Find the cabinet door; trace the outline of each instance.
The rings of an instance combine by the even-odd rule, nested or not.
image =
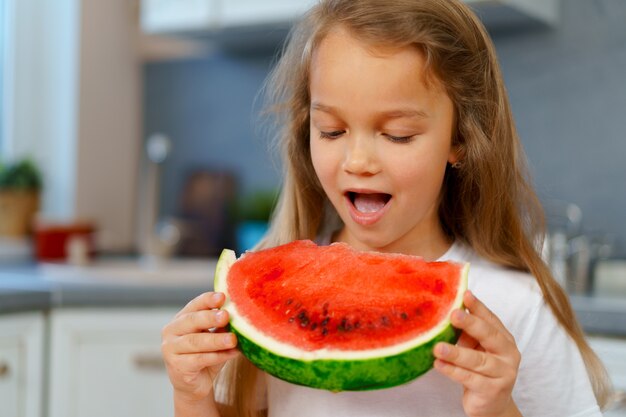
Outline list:
[[[610,376],[617,394],[618,399],[612,407],[604,413],[604,417],[626,417],[626,339],[616,339],[600,337],[591,337],[589,340],[591,346],[598,355],[604,364]]]
[[[51,319],[51,352],[50,417],[102,417],[119,416],[148,417],[171,416],[173,411],[171,386],[160,353],[160,330],[175,314],[177,310],[161,309],[147,309],[101,310],[85,309],[53,311]]]
[[[9,314],[0,316],[0,416],[31,417],[40,417],[42,413],[43,364],[44,316],[40,313],[27,313],[23,314]]]
[[[23,367],[21,364],[19,350],[19,341],[6,340],[3,336],[0,340],[0,415],[5,416],[19,416],[25,414],[18,409],[23,409],[24,403],[23,392],[19,388],[19,382],[21,374],[23,374]]]

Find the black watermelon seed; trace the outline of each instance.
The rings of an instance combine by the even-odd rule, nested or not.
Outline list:
[[[306,317],[304,318],[300,321],[300,326],[303,327],[307,327],[309,323],[308,317],[307,319]]]
[[[313,323],[311,326],[311,330],[315,330],[317,327],[318,326],[317,323]]]
[[[326,326],[328,324],[329,320],[328,316],[327,318],[324,319],[321,323],[322,326]]]
[[[324,336],[328,334],[328,329],[324,327],[322,330],[322,335]]]
[[[302,312],[301,310],[297,317],[300,319],[303,319],[307,317],[306,312],[306,310],[302,310]]]
[[[290,305],[293,301],[293,299],[288,299],[286,302],[287,305]]]
[[[347,319],[348,318],[343,318],[339,326],[337,327],[338,331],[344,332],[348,332],[353,329],[352,328]]]
[[[404,312],[403,311],[400,315],[403,320],[407,320],[408,319],[408,315]]]

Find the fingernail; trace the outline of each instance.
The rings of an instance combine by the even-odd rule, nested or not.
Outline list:
[[[457,321],[461,322],[465,319],[466,315],[466,314],[464,311],[460,310],[454,313]]]
[[[222,337],[222,344],[225,346],[232,346],[234,343],[234,335],[230,334],[227,334]]]
[[[437,345],[437,349],[440,356],[446,356],[448,355],[450,350],[448,346],[446,344],[442,343],[441,343]]]
[[[219,302],[221,299],[221,293],[214,293],[212,296],[212,300],[216,302]]]
[[[219,310],[218,312],[217,310],[216,317],[218,320],[222,320],[224,318],[225,314],[226,313],[222,310]]]
[[[469,290],[467,290],[466,293],[469,300],[474,300],[475,298],[475,297],[471,291]]]

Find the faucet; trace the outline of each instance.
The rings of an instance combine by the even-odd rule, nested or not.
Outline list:
[[[593,291],[595,268],[599,260],[606,259],[612,254],[612,248],[611,239],[606,235],[600,234],[593,236],[582,232],[582,210],[574,203],[553,202],[550,207],[560,206],[558,210],[552,214],[559,224],[545,237],[542,255],[550,267],[554,277],[569,293],[580,295],[590,295]]]
[[[167,135],[160,133],[154,133],[146,141],[146,163],[144,171],[144,181],[142,193],[139,203],[138,222],[138,244],[142,262],[151,265],[159,262],[171,256],[177,243],[180,239],[180,230],[174,221],[166,220],[159,221],[160,176],[163,164],[171,153],[172,143]]]
[[[555,279],[563,288],[567,288],[569,285],[570,270],[569,266],[570,252],[570,240],[575,236],[580,234],[582,218],[582,210],[575,204],[554,200],[546,204],[546,211],[553,225],[551,230],[544,238],[544,242],[542,250],[542,256],[545,262],[549,265]]]

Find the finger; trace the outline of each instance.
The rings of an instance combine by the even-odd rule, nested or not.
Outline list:
[[[461,384],[468,390],[479,392],[486,392],[492,384],[490,378],[444,361],[440,359],[436,359],[434,363],[435,369],[452,380]]]
[[[193,299],[189,302],[177,313],[176,317],[190,312],[202,310],[220,308],[223,304],[226,296],[222,293],[216,292],[206,292]]]
[[[493,378],[500,376],[502,368],[506,365],[497,357],[484,352],[456,346],[446,343],[438,343],[435,347],[434,351],[435,357],[448,363],[485,376]]]
[[[207,353],[195,353],[178,355],[176,365],[177,369],[184,372],[198,372],[205,368],[219,365],[224,363],[231,359],[235,358],[241,354],[237,349],[232,349],[224,351]]]
[[[235,348],[237,344],[237,339],[235,334],[229,332],[216,334],[212,333],[194,333],[185,335],[178,338],[172,347],[172,353],[179,354],[204,353],[223,351]]]
[[[481,301],[468,289],[464,295],[464,304],[470,313],[474,315],[482,318],[493,326],[504,331],[505,336],[513,341],[513,338],[499,318]]]
[[[203,310],[189,313],[180,316],[172,321],[168,326],[168,332],[178,336],[205,331],[214,328],[220,328],[226,326],[229,320],[229,316],[227,310]]]
[[[476,340],[467,333],[466,332],[462,332],[456,344],[457,346],[462,347],[473,349],[479,348],[480,344]]]
[[[515,346],[503,333],[501,329],[495,327],[481,317],[471,314],[469,314],[462,310],[455,310],[452,315],[451,322],[453,326],[466,332],[469,336],[473,338],[487,351],[499,354],[505,353]]]

